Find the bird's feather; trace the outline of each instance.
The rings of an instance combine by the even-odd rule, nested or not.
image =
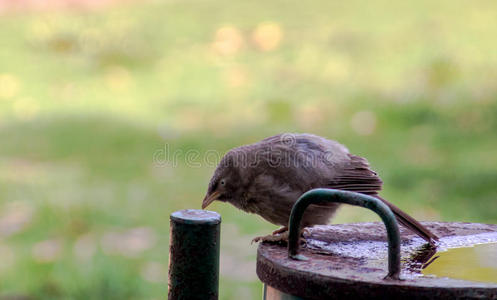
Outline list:
[[[383,181],[378,177],[377,173],[371,170],[369,164],[366,159],[349,153],[350,161],[346,163],[339,176],[330,181],[329,188],[351,191],[366,194],[377,198],[386,204],[392,211],[400,223],[414,232],[424,239],[431,243],[434,240],[438,240],[438,237],[432,233],[425,227],[398,207],[379,196],[378,193],[382,188]]]

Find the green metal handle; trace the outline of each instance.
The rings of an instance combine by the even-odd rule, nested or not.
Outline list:
[[[323,204],[331,202],[335,202],[342,203],[364,207],[373,211],[379,215],[386,226],[388,239],[388,267],[389,271],[385,279],[391,279],[400,280],[399,276],[400,272],[400,234],[396,218],[390,208],[380,200],[371,196],[353,192],[331,189],[318,188],[309,191],[303,194],[297,201],[293,207],[291,213],[288,226],[289,232],[288,248],[289,258],[299,260],[306,260],[306,257],[298,254],[299,248],[300,225],[305,209],[312,204]]]

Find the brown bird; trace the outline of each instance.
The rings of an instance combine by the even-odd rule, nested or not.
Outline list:
[[[287,229],[291,209],[300,196],[307,191],[316,188],[328,188],[358,192],[378,198],[390,207],[399,222],[430,243],[439,239],[420,223],[394,205],[380,197],[378,193],[382,187],[382,181],[375,172],[371,170],[368,161],[364,158],[349,153],[348,149],[340,143],[313,134],[281,134],[264,139],[260,142],[235,148],[226,153],[217,167],[210,181],[207,193],[202,204],[203,210],[215,200],[227,202],[244,211],[257,214],[271,223],[283,226],[271,235],[255,238],[254,241],[281,241],[287,239]],[[331,203],[327,205],[312,205],[307,208],[302,220],[302,227],[328,223],[338,207],[339,203]]]

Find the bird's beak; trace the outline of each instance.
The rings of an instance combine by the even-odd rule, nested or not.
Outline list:
[[[220,196],[220,192],[216,191],[215,190],[212,194],[208,195],[206,195],[202,203],[202,209],[204,209],[214,201]]]

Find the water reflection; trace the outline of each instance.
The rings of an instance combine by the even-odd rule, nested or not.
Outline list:
[[[485,244],[479,244],[472,247],[466,247],[454,248],[443,251],[437,252],[437,248],[427,244],[417,249],[414,253],[405,263],[408,270],[414,273],[418,273],[440,277],[446,277],[474,281],[497,283],[497,243],[489,243]]]
[[[434,256],[437,252],[437,247],[430,244],[426,243],[414,251],[410,258],[405,261],[405,264],[408,270],[415,273],[419,273],[437,259],[440,256]]]

